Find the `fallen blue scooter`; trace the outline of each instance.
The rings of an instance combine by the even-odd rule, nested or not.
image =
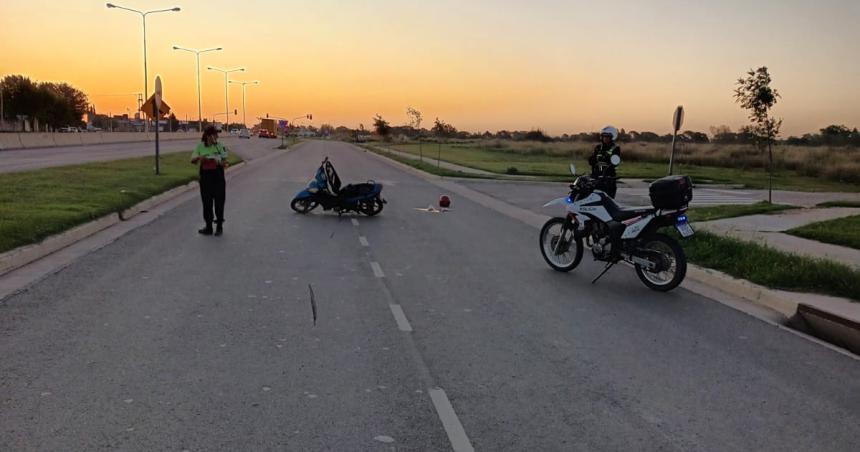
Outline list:
[[[318,169],[314,178],[310,182],[307,188],[298,193],[291,202],[291,208],[298,213],[307,214],[320,205],[325,211],[332,210],[340,214],[354,211],[370,216],[374,216],[381,212],[386,201],[381,197],[382,185],[373,181],[357,184],[351,184],[341,187],[341,182],[333,165],[327,156]]]

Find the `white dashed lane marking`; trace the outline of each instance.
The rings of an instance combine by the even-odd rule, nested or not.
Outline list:
[[[352,218],[351,221],[353,225],[353,226],[357,227],[359,226],[359,222],[356,218]]]
[[[385,276],[378,262],[370,262],[371,267],[375,276],[378,278],[382,278]]]
[[[400,330],[405,332],[409,332],[413,331],[411,325],[408,321],[402,308],[399,304],[389,304],[390,309]]]
[[[458,452],[465,451],[475,451],[444,390],[440,388],[430,388],[429,394],[439,417],[448,436],[453,449]]]
[[[364,247],[369,247],[369,243],[366,237],[362,236],[359,236],[359,240],[360,244]]]

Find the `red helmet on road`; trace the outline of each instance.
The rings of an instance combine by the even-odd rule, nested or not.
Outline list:
[[[451,204],[451,199],[446,195],[441,195],[439,199],[439,206],[442,208],[449,208]]]

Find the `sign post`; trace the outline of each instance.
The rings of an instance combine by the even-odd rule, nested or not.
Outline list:
[[[155,102],[153,102],[153,113],[156,122],[155,133],[155,174],[160,176],[160,164],[159,160],[160,148],[159,138],[160,120],[160,112],[162,101],[162,85],[160,76],[157,76],[155,82]]]
[[[677,133],[681,128],[683,124],[684,118],[684,110],[683,106],[678,106],[674,112],[673,121],[673,131],[672,148],[670,158],[669,168],[668,175],[672,175],[673,171],[674,160],[675,154]]]

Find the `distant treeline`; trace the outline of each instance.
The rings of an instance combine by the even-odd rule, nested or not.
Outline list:
[[[558,142],[599,142],[599,132],[586,132],[575,134],[550,135],[539,129],[524,131],[515,131],[501,130],[494,133],[488,131],[477,133],[459,130],[452,125],[437,120],[432,129],[423,128],[419,129],[409,126],[391,126],[387,124],[382,129],[375,124],[374,130],[352,129],[342,126],[336,128],[325,123],[318,129],[311,128],[323,135],[353,136],[374,133],[381,137],[395,140],[440,139],[466,140],[473,139],[493,139],[519,141]],[[798,137],[792,136],[776,142],[788,145],[819,146],[860,146],[860,133],[857,128],[851,129],[843,125],[831,125],[822,129],[817,133],[811,133]],[[743,144],[755,144],[755,137],[746,126],[735,132],[728,126],[722,125],[710,127],[709,133],[687,130],[679,133],[678,140],[685,143]],[[672,134],[659,134],[648,131],[628,131],[620,128],[618,141],[625,142],[668,143],[672,141]]]
[[[25,120],[33,124],[35,119],[39,126],[47,126],[54,129],[67,126],[73,126],[78,127],[83,125],[82,118],[88,107],[88,99],[86,94],[67,83],[35,82],[22,75],[9,75],[0,80],[0,88],[3,98],[3,119],[9,121],[20,121]]]

